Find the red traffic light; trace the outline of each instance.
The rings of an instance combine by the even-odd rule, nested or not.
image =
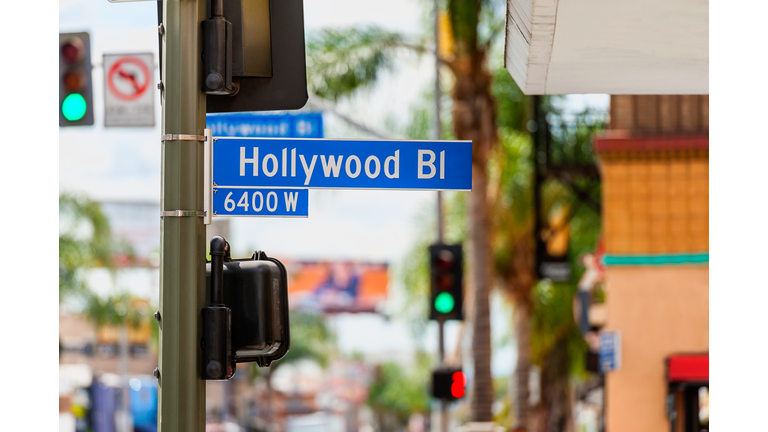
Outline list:
[[[435,265],[438,270],[445,271],[450,270],[454,264],[455,260],[454,255],[451,251],[443,249],[439,251],[439,252],[435,258]]]
[[[85,54],[85,47],[83,42],[81,38],[77,37],[72,37],[63,44],[61,46],[61,57],[68,63],[74,63],[79,61],[83,59]]]
[[[462,398],[466,393],[465,387],[466,385],[466,376],[462,371],[457,371],[452,374],[451,395],[455,398]]]
[[[451,367],[440,367],[432,371],[432,396],[438,399],[449,401],[454,401],[463,397],[466,395],[466,389],[467,382],[466,375],[462,372],[461,368]]]

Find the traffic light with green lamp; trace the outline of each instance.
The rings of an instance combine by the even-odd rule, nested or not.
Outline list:
[[[94,125],[91,69],[90,38],[88,32],[78,33],[59,33],[59,73],[60,77],[59,84],[59,127],[90,125]]]
[[[430,319],[439,321],[452,320],[463,320],[463,253],[461,244],[454,245],[436,244],[429,247],[430,263],[430,280],[431,292]]]

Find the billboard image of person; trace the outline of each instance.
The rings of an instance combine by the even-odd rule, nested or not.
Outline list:
[[[345,261],[336,262],[292,262],[286,263],[288,275],[289,302],[292,308],[317,311],[325,313],[346,312],[376,312],[377,305],[386,299],[388,280],[388,267],[386,263],[368,263]]]

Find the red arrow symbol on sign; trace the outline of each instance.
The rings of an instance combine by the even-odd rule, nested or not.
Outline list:
[[[140,91],[140,88],[136,80],[136,79],[135,75],[120,68],[117,72],[120,77],[129,80],[134,88],[136,94]]]
[[[107,77],[106,82],[111,94],[124,101],[132,101],[138,99],[146,90],[150,81],[150,77],[151,73],[146,63],[138,58],[134,57],[124,57],[117,60],[110,68]],[[133,93],[126,92],[115,86],[116,75],[130,82]],[[124,69],[124,64],[130,64],[139,70],[134,72],[130,72]],[[137,78],[143,78],[141,82],[137,82]]]

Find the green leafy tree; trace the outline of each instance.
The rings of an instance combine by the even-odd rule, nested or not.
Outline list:
[[[74,294],[87,295],[87,288],[84,276],[84,270],[97,267],[113,268],[113,260],[114,244],[108,222],[97,203],[84,197],[80,197],[65,193],[60,195],[59,200],[60,227],[59,240],[59,302]]]
[[[517,356],[514,377],[514,422],[516,426],[528,427],[528,377],[531,364],[531,324],[534,306],[531,300],[531,292],[536,282],[534,271],[534,244],[532,140],[526,126],[530,119],[531,103],[530,98],[525,96],[505,69],[500,68],[495,71],[492,91],[499,102],[498,121],[501,139],[500,145],[495,148],[489,161],[489,203],[493,228],[492,241],[494,275],[498,286],[514,305],[513,323]]]
[[[121,326],[128,326],[137,327],[143,323],[150,319],[151,313],[148,302],[135,297],[127,293],[119,293],[104,298],[92,293],[88,293],[84,314],[99,327],[106,325]]]
[[[88,319],[96,325],[97,329],[107,326],[115,326],[118,330],[120,347],[119,351],[123,361],[127,361],[128,337],[128,328],[138,329],[152,320],[152,312],[149,301],[134,296],[126,292],[118,293],[103,297],[89,291],[85,296],[85,306],[82,312]],[[154,331],[149,337],[156,338]]]
[[[534,310],[532,325],[531,360],[541,368],[541,402],[534,410],[534,420],[538,430],[565,430],[571,427],[571,385],[584,376],[584,360],[587,347],[573,319],[572,304],[578,281],[584,270],[578,261],[582,255],[595,250],[600,231],[600,217],[599,210],[600,182],[595,170],[592,175],[551,177],[544,185],[542,199],[545,210],[559,206],[566,209],[570,228],[569,260],[572,273],[571,281],[555,283],[548,281],[539,282],[531,294]],[[542,100],[551,135],[550,150],[550,163],[575,167],[595,167],[592,140],[593,135],[605,127],[606,113],[590,109],[577,113],[565,113],[561,108],[563,100],[559,97],[549,97]]]
[[[284,358],[274,363],[273,369],[283,365],[308,360],[314,361],[324,368],[328,365],[330,360],[336,353],[336,337],[328,327],[322,315],[299,311],[290,311],[290,330],[291,334],[290,349]]]
[[[572,281],[565,283],[538,282],[534,273],[533,165],[532,140],[524,128],[530,116],[531,101],[519,89],[506,71],[501,68],[495,72],[493,90],[499,101],[498,123],[501,137],[500,144],[494,148],[489,159],[489,206],[492,223],[492,245],[495,283],[515,305],[513,317],[518,356],[515,373],[514,400],[508,415],[514,420],[513,425],[525,426],[532,430],[548,430],[546,425],[557,424],[568,418],[569,408],[566,396],[569,386],[568,379],[583,370],[584,344],[573,322],[571,308],[572,295],[581,272],[576,261],[579,256],[594,249],[600,225],[599,215],[564,182],[553,178],[545,183],[542,204],[544,213],[558,207],[573,209],[570,221],[571,233],[570,256],[574,273]],[[545,99],[544,105],[552,134],[550,149],[556,163],[583,165],[595,162],[591,153],[591,136],[603,127],[604,113],[589,111],[568,116],[556,108],[561,99],[553,97],[551,101]],[[416,328],[423,327],[428,305],[428,266],[426,250],[432,236],[426,235],[416,241],[402,267],[404,284],[409,290],[409,298],[404,313],[418,324]],[[464,192],[450,195],[446,220],[449,241],[461,241],[467,234],[455,228],[465,226],[467,205]],[[530,414],[527,402],[529,369],[533,364],[542,367],[542,402]],[[575,179],[576,183],[595,197],[599,196],[599,185]],[[411,117],[416,120],[422,117],[418,114]]]
[[[577,261],[579,257],[595,248],[600,227],[600,215],[592,204],[599,202],[599,179],[595,176],[548,176],[542,187],[542,212],[546,215],[556,209],[563,209],[570,228],[569,255],[573,275],[569,282],[536,281],[533,267],[534,251],[534,227],[531,184],[534,159],[530,142],[518,148],[523,151],[513,151],[502,158],[515,174],[499,183],[500,190],[507,189],[501,195],[512,200],[506,211],[494,211],[495,216],[514,220],[496,221],[496,271],[502,281],[500,285],[515,303],[515,327],[518,356],[517,362],[514,412],[517,424],[526,425],[529,430],[565,430],[570,419],[570,380],[582,370],[585,345],[572,319],[572,298],[582,271]],[[594,169],[594,157],[592,153],[592,136],[604,126],[604,114],[590,110],[575,114],[562,112],[563,97],[543,97],[542,106],[550,134],[549,166],[563,165],[573,168]],[[541,367],[541,401],[531,413],[528,407],[528,374],[531,364]],[[518,244],[504,239],[505,235],[509,239],[519,238]],[[502,148],[512,142],[505,138]]]
[[[522,339],[520,329],[530,329],[533,307],[530,294],[535,282],[533,271],[533,233],[531,139],[526,129],[530,108],[530,99],[522,93],[504,68],[499,68],[493,72],[494,79],[491,90],[498,101],[497,123],[501,140],[490,153],[487,168],[488,183],[487,202],[489,214],[492,257],[492,283],[503,290],[515,305],[515,318],[516,340],[518,347],[518,373],[526,376],[525,380],[517,380],[527,393],[527,378],[530,354],[530,337]],[[404,314],[412,321],[417,332],[424,327],[427,314],[429,288],[427,246],[432,240],[430,227],[427,233],[416,241],[402,267],[404,285],[408,288],[410,301],[405,303]],[[464,192],[446,194],[446,241],[451,242],[463,242],[468,236],[468,194]],[[408,137],[419,138],[425,129],[422,114],[426,107],[419,105],[414,109]],[[525,424],[526,412],[517,412],[515,416],[521,424]],[[435,222],[433,217],[425,218],[432,227]],[[519,411],[522,404],[515,404],[514,408]]]
[[[487,163],[490,152],[498,140],[496,120],[496,103],[491,93],[492,76],[488,68],[488,58],[491,42],[503,28],[503,3],[486,0],[445,0],[442,7],[449,15],[454,44],[449,48],[450,53],[440,61],[452,75],[453,87],[451,92],[453,134],[456,138],[473,141],[472,172],[473,187],[469,200],[469,234],[472,262],[469,270],[473,300],[468,309],[472,324],[474,365],[471,418],[475,421],[490,421],[493,398],[493,385],[490,368],[491,347],[488,294],[491,282],[490,220],[487,204]],[[310,89],[320,96],[337,99],[375,82],[381,71],[394,64],[395,55],[401,48],[424,53],[423,43],[398,34],[371,27],[357,29],[327,30],[310,37],[307,45],[308,57],[307,67]]]
[[[374,412],[379,432],[386,432],[404,430],[412,414],[417,413],[425,413],[429,410],[430,396],[428,390],[432,358],[421,352],[416,352],[416,367],[407,370],[398,364],[393,362],[384,363],[378,366],[375,379],[370,385],[367,403]]]
[[[92,268],[108,268],[115,277],[114,255],[122,254],[132,259],[134,255],[129,245],[118,241],[112,236],[108,221],[102,212],[98,203],[85,197],[66,194],[59,195],[59,220],[60,224],[59,243],[59,299],[60,303],[69,299],[77,299],[82,313],[96,325],[97,329],[110,325],[118,327],[119,345],[119,370],[126,386],[128,370],[128,326],[137,327],[150,319],[149,303],[136,298],[126,293],[119,293],[103,298],[94,293],[86,283],[85,273]],[[127,398],[125,387],[122,394]]]
[[[114,256],[121,255],[127,257],[130,263],[134,258],[134,253],[130,245],[115,238],[112,234],[108,220],[101,210],[99,203],[85,197],[64,193],[59,196],[59,301],[63,302],[68,298],[76,297],[84,301],[88,301],[91,294],[85,279],[85,274],[89,269],[98,268],[105,268],[111,271],[114,276],[115,266]]]

